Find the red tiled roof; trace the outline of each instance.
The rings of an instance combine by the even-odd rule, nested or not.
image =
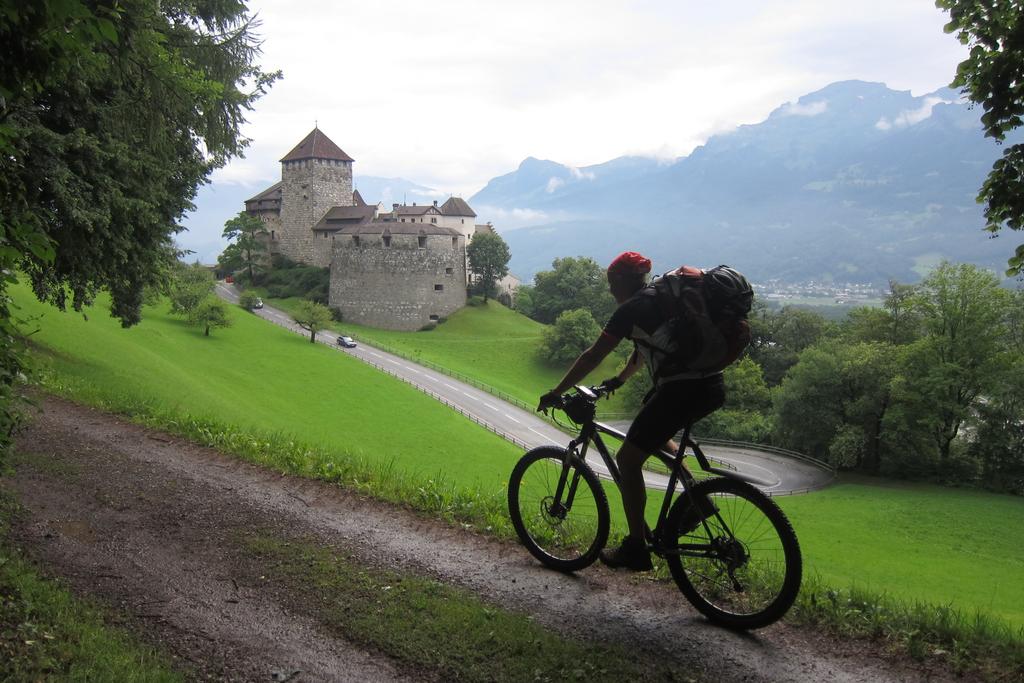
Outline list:
[[[341,160],[342,161],[355,161],[350,157],[323,133],[318,128],[314,128],[299,144],[280,160],[281,162],[311,159]]]

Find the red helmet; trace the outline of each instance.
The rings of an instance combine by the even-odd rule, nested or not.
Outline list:
[[[613,260],[608,267],[607,271],[609,275],[641,275],[651,272],[651,261],[637,252],[628,251],[622,253]]]

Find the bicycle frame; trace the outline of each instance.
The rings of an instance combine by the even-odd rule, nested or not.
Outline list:
[[[694,476],[682,465],[688,447],[704,472],[761,485],[770,483],[753,476],[712,466],[696,441],[691,438],[691,426],[687,425],[682,433],[678,453],[672,453],[663,449],[650,454],[660,460],[669,470],[669,478],[654,531],[647,529],[649,536],[656,540],[660,538],[662,527],[667,519],[677,484],[682,483],[682,493],[686,492],[694,483]],[[594,444],[616,486],[620,486],[620,472],[601,434],[605,434],[625,441],[626,434],[606,424],[590,419],[582,424],[579,436],[568,443],[567,454],[570,459],[579,458],[585,461],[590,444]],[[568,468],[563,468],[556,490],[554,500],[562,501]],[[570,510],[578,482],[578,475],[570,485],[569,494],[561,505]],[[578,391],[594,401],[599,396],[585,387],[577,386]],[[563,512],[552,510],[552,515]]]

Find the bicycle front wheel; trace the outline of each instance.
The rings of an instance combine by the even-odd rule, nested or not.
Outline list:
[[[519,537],[530,553],[548,567],[565,572],[576,571],[592,564],[607,541],[609,530],[609,511],[606,495],[596,474],[582,459],[569,458],[566,449],[555,447],[539,447],[525,453],[512,472],[508,488],[508,500],[511,519]]]
[[[711,620],[731,628],[754,629],[766,626],[780,619],[795,601],[801,583],[802,559],[798,541],[792,527],[782,511],[769,497],[747,483],[725,478],[716,478],[699,483],[692,488],[692,495],[682,494],[671,510],[663,539],[667,563],[680,590],[697,609]]]

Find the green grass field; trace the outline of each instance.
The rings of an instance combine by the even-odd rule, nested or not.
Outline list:
[[[1024,499],[969,490],[958,490],[923,484],[903,483],[865,477],[843,476],[836,485],[816,493],[776,498],[794,524],[810,569],[820,575],[827,585],[839,587],[856,586],[901,599],[950,606],[971,612],[978,610],[996,615],[1018,626],[1024,626]]]
[[[405,384],[339,352],[272,325],[236,307],[231,307],[232,327],[213,331],[210,337],[169,315],[164,307],[146,309],[142,323],[126,330],[106,314],[106,300],[98,302],[87,318],[37,303],[25,288],[13,290],[23,314],[36,316],[40,331],[30,338],[52,352],[39,355],[47,371],[58,375],[80,399],[148,405],[159,412],[211,417],[238,428],[281,433],[335,451],[342,456],[353,456],[420,477],[459,478],[464,485],[499,489],[519,454],[516,448]]]
[[[556,385],[568,369],[568,365],[552,365],[540,359],[537,350],[545,326],[517,313],[494,301],[485,305],[466,307],[455,313],[444,323],[430,331],[404,332],[385,330],[347,323],[334,323],[335,331],[345,333],[360,341],[392,349],[413,360],[428,361],[452,371],[466,375],[533,406],[541,394]],[[594,384],[614,375],[621,369],[623,359],[613,354],[587,380]],[[299,303],[298,299],[267,299],[268,304],[289,312]],[[622,409],[614,395],[611,401],[601,403],[604,410],[614,412]]]
[[[234,328],[215,330],[209,339],[159,308],[147,310],[142,324],[126,331],[106,315],[104,302],[84,320],[81,315],[60,313],[35,301],[24,287],[13,291],[24,312],[40,316],[41,331],[33,336],[48,371],[75,398],[114,405],[149,406],[153,411],[205,417],[243,429],[280,433],[327,450],[338,460],[354,457],[378,464],[381,471],[423,482],[441,479],[490,497],[493,512],[501,516],[501,493],[518,454],[516,449],[406,385],[348,357],[233,308]],[[869,479],[844,479],[836,486],[814,494],[780,498],[801,539],[808,573],[817,574],[826,585],[842,588],[858,586],[890,594],[893,598],[950,606],[968,613],[981,609],[1024,627],[1024,499]],[[497,334],[487,343],[458,338],[476,333],[455,319],[427,334],[422,351],[443,359],[445,334],[467,356],[474,347],[481,363],[499,370],[506,338]],[[614,521],[622,518],[618,497],[609,489]],[[652,494],[648,512],[654,515],[658,496]]]

